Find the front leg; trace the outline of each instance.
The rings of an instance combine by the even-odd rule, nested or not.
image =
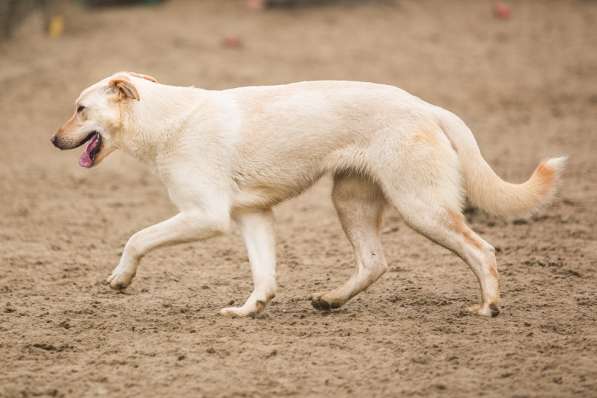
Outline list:
[[[136,233],[130,238],[125,246],[119,263],[107,281],[113,289],[121,290],[127,287],[131,282],[136,273],[141,258],[150,251],[159,247],[206,239],[226,232],[229,226],[229,219],[226,212],[208,212],[197,210],[186,210],[169,219],[144,229]],[[223,214],[216,217],[215,214]]]
[[[242,316],[255,315],[263,311],[268,302],[275,296],[276,288],[276,280],[275,271],[276,263],[274,229],[273,226],[273,215],[271,209],[265,210],[257,210],[240,214],[236,218],[239,223],[241,231],[247,250],[252,272],[254,287],[253,291],[243,306],[237,307],[229,307],[221,310],[221,314],[228,316]]]

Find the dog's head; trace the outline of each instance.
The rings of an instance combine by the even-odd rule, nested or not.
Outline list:
[[[133,104],[141,99],[134,80],[140,78],[156,82],[158,81],[152,77],[130,72],[125,72],[116,74],[89,87],[82,92],[75,103],[75,110],[73,114],[51,139],[52,143],[60,149],[73,149],[87,143],[79,161],[80,166],[88,168],[96,165],[117,148],[123,123],[123,115]]]

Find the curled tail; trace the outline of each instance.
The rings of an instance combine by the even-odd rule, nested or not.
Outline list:
[[[500,178],[492,169],[482,156],[477,143],[472,133],[462,120],[455,115],[443,109],[438,109],[437,115],[442,129],[454,147],[458,154],[463,174],[466,194],[472,204],[494,215],[505,216],[525,215],[550,201],[556,191],[558,183],[566,163],[567,157],[551,158],[540,163],[531,176],[526,182],[518,184],[509,183]]]

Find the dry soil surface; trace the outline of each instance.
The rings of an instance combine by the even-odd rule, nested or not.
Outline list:
[[[240,1],[172,1],[158,7],[112,8],[99,11],[67,10],[67,32],[61,39],[43,38],[36,17],[26,20],[14,39],[0,45],[0,397],[58,396],[77,397],[113,396],[359,396],[546,397],[597,396],[597,210],[597,52],[595,34],[597,3],[589,1],[514,1],[511,20],[495,19],[488,1],[401,1],[399,5],[373,3],[249,12]],[[238,233],[209,241],[156,251],[145,258],[134,284],[123,294],[110,290],[103,282],[117,262],[124,243],[133,232],[175,214],[158,179],[137,161],[115,153],[96,169],[85,170],[77,166],[78,153],[59,153],[47,140],[72,111],[73,102],[81,89],[119,69],[146,72],[167,83],[215,88],[316,79],[348,79],[392,83],[459,114],[471,126],[488,161],[503,178],[517,182],[525,180],[541,158],[566,153],[571,158],[559,200],[531,219],[513,222],[474,213],[468,215],[473,228],[497,248],[503,299],[501,316],[491,320],[471,315],[464,309],[479,299],[475,277],[458,258],[408,229],[394,210],[388,210],[384,225],[384,241],[390,269],[375,285],[339,310],[324,314],[311,308],[308,294],[338,286],[353,272],[353,256],[329,201],[330,181],[325,179],[305,194],[276,208],[280,291],[264,316],[257,319],[227,319],[217,314],[222,306],[243,301],[251,290],[250,268]],[[231,35],[240,37],[240,48],[226,48],[221,41]]]

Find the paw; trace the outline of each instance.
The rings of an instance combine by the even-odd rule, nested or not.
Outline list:
[[[310,297],[311,305],[316,309],[320,311],[329,311],[336,308],[338,308],[343,304],[336,301],[329,300],[324,298],[325,294],[317,293],[319,294],[314,294]]]
[[[247,303],[240,307],[227,307],[220,310],[220,314],[231,318],[242,317],[248,317],[246,316],[255,317],[261,313],[262,313],[265,308],[266,304],[264,301],[259,300],[253,303]]]
[[[499,307],[494,303],[490,303],[492,304],[484,305],[479,305],[479,304],[471,306],[467,309],[471,312],[482,316],[492,317],[496,317],[500,312]]]
[[[131,283],[135,275],[135,272],[126,272],[122,271],[114,270],[112,274],[108,277],[106,281],[112,289],[117,290],[123,290],[127,288]]]

